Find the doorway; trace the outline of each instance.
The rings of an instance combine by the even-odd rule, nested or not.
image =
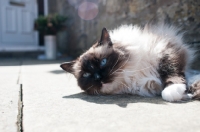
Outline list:
[[[15,50],[23,51],[36,49],[38,46],[38,38],[37,34],[33,29],[34,21],[37,17],[37,4],[36,0],[0,0],[0,46],[0,50],[4,51]]]
[[[37,0],[38,6],[38,16],[44,16],[45,15],[44,10],[45,6],[44,5],[44,0]],[[38,39],[39,43],[39,46],[44,46],[44,34],[38,33],[38,37],[39,41]]]

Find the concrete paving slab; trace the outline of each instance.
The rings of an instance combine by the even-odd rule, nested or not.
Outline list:
[[[72,76],[61,71],[59,67],[59,63],[55,64],[29,65],[25,63],[22,69],[23,79],[23,104],[24,102],[23,124],[25,132],[42,132],[46,131],[51,132],[59,132],[63,131],[72,132],[110,132],[114,131],[116,132],[145,131],[153,132],[158,131],[167,132],[176,131],[199,132],[200,130],[200,109],[200,101],[195,101],[179,103],[170,103],[163,101],[160,97],[154,98],[146,98],[137,96],[125,95],[101,96],[90,96],[85,94],[79,89],[73,76]]]
[[[21,66],[20,62],[21,63],[20,61],[8,60],[7,61],[5,60],[2,61],[1,59],[0,64],[0,84],[17,84],[18,82],[20,71],[20,64]],[[1,89],[1,85],[0,87]]]
[[[1,99],[0,108],[0,132],[17,132],[17,123],[18,117],[17,119],[18,113],[18,106],[19,92],[20,86],[16,84],[7,84],[1,83],[0,94],[0,101]]]
[[[0,108],[0,132],[16,132],[17,130],[17,123],[18,107],[18,103],[20,86],[17,84],[19,76],[20,70],[20,61],[16,61],[4,60],[0,62],[0,84],[0,101],[1,99]]]

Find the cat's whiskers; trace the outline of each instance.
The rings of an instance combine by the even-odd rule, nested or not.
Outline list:
[[[97,89],[95,91],[94,89],[94,93],[95,95],[99,95],[99,93]]]
[[[121,83],[121,84],[128,88],[129,88],[127,85],[122,82]]]
[[[114,67],[115,67],[119,60],[120,56],[119,54],[117,61],[116,62],[109,73],[111,73]]]
[[[97,89],[97,94],[100,95],[99,91]]]
[[[130,53],[129,56],[125,63],[116,70],[110,74],[110,75],[114,74],[117,70],[121,68],[127,64],[130,58]]]
[[[94,86],[92,84],[90,87],[85,90],[87,91]]]
[[[135,71],[128,70],[118,69],[123,71],[122,72],[116,71],[118,73],[130,72],[135,73],[133,72],[137,72],[148,69],[153,67],[154,66],[150,66],[139,70],[133,70]]]
[[[130,87],[126,84],[122,82],[116,81],[112,81],[115,82],[118,84],[120,84],[120,83],[125,86],[125,87],[129,89]]]
[[[97,95],[97,90],[94,90],[94,94]]]
[[[123,88],[123,85],[125,89],[126,88],[130,90],[130,86],[129,86],[121,81],[117,80],[119,81],[114,80],[113,83],[117,83],[118,85],[121,84]],[[123,78],[123,77],[122,76],[122,78]]]
[[[71,74],[67,74],[67,80],[71,81],[73,79],[73,75]]]

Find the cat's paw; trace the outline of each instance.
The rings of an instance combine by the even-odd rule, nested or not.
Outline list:
[[[186,85],[184,84],[173,84],[169,86],[164,89],[161,94],[162,94],[162,98],[167,101],[171,102],[175,102],[178,101],[191,99],[192,95],[190,94],[186,94]]]

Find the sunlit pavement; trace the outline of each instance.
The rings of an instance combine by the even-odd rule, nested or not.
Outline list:
[[[1,102],[0,107],[0,112],[1,116],[0,121],[0,132],[10,132],[17,131],[18,128],[16,124],[19,119],[17,118],[19,105],[18,102],[21,98],[23,102],[23,107],[21,109],[23,113],[21,117],[22,119],[21,125],[24,132],[60,132],[64,131],[69,132],[103,132],[107,131],[109,132],[116,131],[114,132],[149,131],[151,132],[160,131],[164,132],[179,131],[195,132],[200,131],[200,101],[196,101],[177,103],[170,103],[163,101],[160,97],[152,98],[147,98],[136,96],[126,95],[104,96],[90,96],[83,93],[77,85],[74,77],[61,70],[60,65],[61,61],[31,61],[27,60],[23,61],[7,61],[0,62],[0,95]],[[23,95],[20,97],[19,90],[20,92],[20,83],[22,87],[21,91]]]

